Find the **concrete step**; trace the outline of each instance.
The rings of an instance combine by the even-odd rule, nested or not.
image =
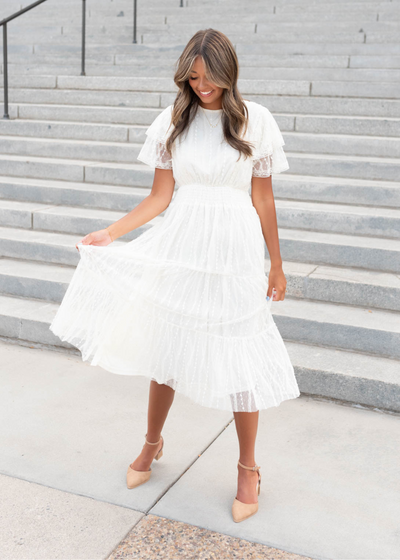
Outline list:
[[[346,134],[340,134],[313,132],[308,133],[297,131],[295,132],[285,132],[284,137],[286,145],[286,150],[292,152],[302,152],[308,154],[313,154],[318,153],[322,155],[329,154],[335,155],[343,154],[347,156],[368,156],[373,153],[376,158],[382,157],[387,158],[400,158],[400,137],[396,138],[375,136],[365,136]]]
[[[338,266],[327,266],[307,263],[284,261],[283,267],[287,282],[286,295],[297,298],[372,308],[400,311],[400,278],[398,274]],[[268,276],[270,269],[270,261],[266,258],[265,265],[265,271]]]
[[[400,92],[396,84],[389,82],[382,82],[378,83],[361,81],[357,82],[313,80],[248,80],[239,78],[238,83],[239,89],[243,95],[252,94],[267,94],[306,95],[344,97],[359,97],[400,99]],[[177,87],[170,78],[134,78],[79,76],[58,76],[56,86],[60,89],[99,89],[119,91],[123,90],[177,92]],[[33,80],[41,76],[33,76]]]
[[[400,361],[341,350],[286,341],[285,345],[295,370],[296,377],[304,393],[311,395],[337,399],[346,402],[375,407],[381,409],[400,412]]]
[[[398,313],[380,310],[371,310],[349,306],[285,298],[284,302],[275,302],[272,312],[278,328],[285,340],[307,344],[356,351],[367,354],[398,360],[400,356],[400,322]],[[31,299],[0,295],[0,336],[45,344],[52,344],[56,346],[66,346],[46,331],[59,306],[55,303]]]
[[[123,141],[144,138],[144,131],[141,127],[150,125],[162,109],[140,108],[108,108],[69,106],[27,106],[28,108],[37,107],[37,118],[22,118],[10,120],[0,120],[0,135],[53,137],[111,141]],[[320,115],[298,115],[275,113],[274,116],[282,132],[295,132],[301,135],[296,137],[301,150],[303,142],[309,142],[309,137],[303,134],[325,134],[323,138],[318,135],[330,151],[336,152],[337,135],[347,135],[345,149],[351,149],[363,155],[365,150],[373,148],[375,155],[387,155],[392,154],[396,157],[396,149],[400,135],[400,118],[343,117]],[[41,109],[51,117],[47,119],[39,118]],[[135,128],[124,126],[116,126],[133,124]],[[335,142],[332,147],[332,137]],[[291,140],[289,134],[287,140]]]
[[[272,68],[266,65],[247,67],[241,63],[240,70],[240,78],[249,80],[257,79],[261,76],[268,76],[273,80],[324,80],[382,82],[398,82],[400,78],[400,70],[391,68],[387,69],[367,68],[309,68],[300,66],[295,68],[285,66]],[[140,77],[148,77],[154,75],[167,78],[174,72],[174,64],[172,60],[164,62],[155,60],[151,64],[136,63],[114,65],[113,63],[103,64],[86,62],[85,71],[87,76],[123,76],[134,75]],[[67,76],[76,74],[80,67],[80,61],[73,62],[68,59],[62,63],[44,64],[34,60],[18,64],[9,64],[9,74],[14,76],[29,73],[29,75],[46,75]]]
[[[321,231],[344,234],[351,234],[400,239],[400,208],[391,209],[327,203],[296,201],[287,201],[277,200],[276,207],[279,227],[300,229],[310,231]]]
[[[78,182],[84,181],[90,183],[147,187],[151,186],[154,174],[154,170],[143,164],[98,162],[92,160],[55,158],[31,156],[11,155],[0,154],[0,175],[14,177],[42,178]]]
[[[378,105],[375,99],[359,99],[357,104],[353,98],[338,103],[335,99],[302,97],[298,99],[282,96],[252,96],[247,95],[246,99],[254,100],[268,108],[279,121],[279,126],[285,126],[284,130],[294,130],[294,116],[299,117],[321,119],[321,132],[329,132],[332,125],[332,132],[345,133],[353,131],[353,134],[367,134],[366,130],[372,131],[376,136],[380,136],[382,131],[384,136],[392,136],[391,130],[397,134],[396,122],[400,117],[400,102],[396,100],[381,100]],[[162,94],[158,99],[158,105],[147,104],[140,106],[138,97],[129,99],[131,103],[121,107],[97,104],[100,99],[93,99],[94,105],[80,103],[85,100],[84,95],[75,102],[69,95],[59,103],[22,102],[17,105],[13,102],[9,107],[23,119],[50,120],[123,124],[150,124],[160,111],[174,102],[173,96]],[[318,120],[307,124],[311,127],[319,127]],[[94,92],[87,92],[90,96]],[[350,124],[353,118],[355,123]],[[349,122],[351,127],[349,131]]]
[[[234,37],[234,47],[239,57],[242,55],[291,54],[297,53],[319,55],[323,54],[340,55],[366,55],[373,56],[382,55],[387,56],[400,54],[400,46],[396,43],[378,43],[330,42],[310,43],[305,40],[296,42],[276,42],[257,44],[236,42]],[[133,46],[130,39],[129,44],[114,44],[111,51],[116,55],[128,55],[132,53],[147,53],[153,55],[160,51],[164,53],[174,51],[178,57],[187,42],[174,42],[170,41],[166,44],[155,43],[151,44],[140,44],[140,34],[138,34],[138,43]],[[80,41],[75,44],[65,44],[51,43],[41,44],[37,42],[33,44],[11,44],[8,49],[12,53],[21,53],[46,55],[50,52],[66,56],[70,54],[79,56],[81,49]],[[88,56],[110,55],[110,46],[91,42],[86,45],[86,52]],[[0,53],[2,53],[2,46],[0,46]]]
[[[85,176],[85,181],[106,184],[134,186],[149,186],[149,174],[145,184],[138,182],[138,178],[143,176],[142,171],[152,171],[148,166],[133,163],[142,145],[132,143],[128,144],[66,140],[36,140],[27,138],[13,142],[4,137],[4,151],[8,151],[10,155],[0,154],[0,175],[81,181]],[[286,151],[291,173],[297,175],[305,175],[321,177],[341,177],[349,179],[361,179],[397,182],[400,175],[400,160],[395,158],[386,158],[320,154],[303,154]],[[86,156],[92,159],[73,159]],[[141,173],[131,173],[136,170]],[[35,152],[39,155],[30,155]]]
[[[58,156],[75,157],[80,153],[86,158],[103,160],[102,143],[107,143],[110,161],[129,161],[123,153],[113,151],[117,142],[124,144],[128,142],[139,144],[144,142],[146,125],[123,126],[114,124],[102,125],[95,123],[70,123],[66,121],[34,121],[22,119],[0,121],[0,151],[4,153],[26,153],[32,155]],[[328,154],[344,154],[348,156],[364,156],[373,153],[375,157],[400,158],[400,138],[395,138],[383,136],[364,136],[345,134],[325,134],[318,132],[307,133],[298,131],[292,132],[285,131],[291,124],[281,127],[286,143],[286,150],[293,152]],[[78,140],[76,151],[69,144],[69,140]],[[293,122],[293,116],[278,118],[277,120]],[[136,158],[138,147],[133,150],[128,147],[134,159]],[[64,147],[60,140],[67,140],[68,148]],[[114,144],[109,150],[110,143]],[[24,141],[29,142],[26,147]],[[100,155],[96,154],[100,148]]]
[[[125,143],[131,141],[138,142],[144,142],[146,126],[142,125],[136,125],[130,126],[118,124],[105,124],[81,122],[55,121],[45,121],[19,119],[15,120],[0,120],[0,143],[1,141],[1,136],[8,136],[37,138],[62,139],[83,140],[107,142],[120,142]]]
[[[34,138],[10,136],[0,136],[0,154],[6,154],[44,157],[49,158],[77,159],[82,158],[87,160],[103,162],[110,162],[133,163],[137,161],[137,156],[141,148],[141,144],[124,142],[100,141],[59,139],[55,138]]]
[[[142,182],[143,187],[136,187],[120,186],[112,184],[93,184],[86,182],[18,177],[0,176],[0,199],[15,200],[59,205],[97,208],[128,212],[148,194],[151,183],[151,172],[147,172],[146,176]],[[359,180],[334,179],[321,177],[297,176],[286,173],[274,176],[273,181],[275,199],[311,202],[338,203],[358,206],[362,202],[363,206],[371,206],[375,208],[384,207],[398,209],[400,205],[400,184],[392,182]]]
[[[0,200],[0,226],[5,227],[74,234],[83,236],[90,232],[101,229],[122,218],[127,213],[109,210],[63,206],[56,206],[27,202]],[[143,231],[159,220],[164,213],[161,214],[146,224],[138,230],[134,230],[126,234],[123,238],[127,240],[133,239],[138,236],[138,231]]]
[[[398,240],[332,233],[314,232],[302,230],[280,228],[279,234],[282,259],[290,261],[308,263],[315,263],[324,265],[361,268],[361,269],[400,273],[400,244]],[[266,258],[268,257],[266,248]]]
[[[344,55],[313,55],[282,55],[278,61],[274,55],[254,56],[243,55],[240,60],[240,68],[264,67],[269,68],[277,67],[282,68],[364,68],[368,69],[375,68],[400,68],[400,59],[397,66],[396,56],[363,56],[355,55],[351,57]],[[128,55],[94,55],[85,58],[89,69],[94,66],[100,67],[113,65],[118,66],[153,66],[173,64],[177,56],[161,52],[156,56],[149,55],[144,57],[135,53]],[[9,68],[20,65],[25,66],[29,64],[32,69],[39,65],[47,65],[51,66],[67,64],[76,66],[81,64],[81,57],[71,54],[67,59],[59,54],[50,53],[42,54],[22,55],[18,53],[11,53],[8,58]]]
[[[400,95],[397,84],[392,82],[356,81],[324,80],[317,79],[313,80],[286,80],[245,79],[239,78],[238,86],[242,94],[295,95],[325,96],[332,97],[353,97],[399,99]],[[140,91],[177,92],[177,87],[170,78],[103,76],[54,76],[26,75],[14,74],[10,79],[10,87],[42,89],[50,88],[65,89],[120,91]]]
[[[321,33],[318,28],[313,32],[297,28],[297,31],[287,32],[274,32],[266,34],[256,33],[245,33],[235,36],[235,40],[236,44],[246,43],[251,41],[256,45],[261,46],[267,43],[275,43],[288,42],[297,43],[301,42],[316,43],[329,42],[366,43],[366,33],[331,31],[332,32]],[[169,41],[175,43],[181,43],[186,44],[190,39],[193,34],[190,32],[181,32],[178,30],[172,30],[174,31],[161,33],[153,32],[140,32],[141,44],[167,43]],[[369,33],[371,43],[382,42],[397,42],[398,37],[395,33],[388,35],[384,33]],[[128,40],[129,34],[120,38],[119,44],[122,44]],[[93,40],[98,40],[98,37],[93,36]],[[51,37],[49,42],[54,41]],[[75,39],[71,38],[71,43]]]
[[[254,33],[258,34],[276,32],[282,33],[298,29],[298,21],[296,15],[288,16],[288,20],[280,20],[274,17],[261,17],[265,14],[255,14],[238,22],[236,17],[229,13],[215,17],[212,13],[209,18],[199,15],[194,24],[187,10],[183,18],[176,17],[169,18],[160,16],[156,19],[147,17],[142,13],[140,20],[140,28],[142,32],[178,33],[189,32],[193,34],[198,30],[199,23],[207,24],[211,27],[215,25],[224,33],[237,36],[241,33],[246,34]],[[76,26],[77,19],[73,24],[69,22],[65,25],[39,25],[32,28],[21,20],[17,20],[9,31],[10,37],[20,38],[22,34],[30,38],[38,38],[44,35],[52,35],[61,34],[67,36],[80,37],[80,29]],[[344,32],[359,33],[362,24],[363,32],[367,33],[371,32],[378,33],[395,31],[399,23],[392,21],[381,22],[376,20],[358,22],[353,19],[335,21],[335,32]],[[125,35],[131,33],[133,27],[127,19],[109,19],[101,23],[89,17],[86,23],[86,32],[99,36],[112,36]],[[301,30],[306,30],[324,32],[332,32],[331,21],[322,19],[315,21],[303,18]]]
[[[341,134],[348,135],[377,136],[394,137],[398,139],[400,136],[400,118],[367,117],[337,116],[333,117],[328,115],[308,115],[300,114],[295,116],[295,124],[294,129],[297,132],[340,135]],[[283,124],[289,115],[275,114],[274,115],[277,121],[281,119]],[[283,132],[281,127],[281,123],[278,123]]]
[[[40,179],[32,179],[21,177],[0,177],[0,199],[12,200],[24,202],[31,202],[63,206],[74,206],[128,212],[150,193],[150,187],[134,187],[91,184],[83,182],[63,181]]]
[[[400,239],[400,209],[376,209],[368,207],[297,201],[284,201],[278,200],[276,203],[278,226],[284,228],[344,234],[350,234]],[[72,206],[49,205],[41,203],[10,200],[2,199],[0,203],[0,226],[86,234],[86,232],[101,228],[108,220],[115,221],[121,218],[125,214],[106,209],[81,208],[76,203]],[[148,194],[148,190],[143,189],[143,196]]]
[[[285,261],[283,267],[287,281],[286,295],[302,299],[352,305],[363,307],[383,309],[400,311],[400,277],[394,274],[337,267],[332,267],[310,264]],[[0,293],[11,296],[33,298],[60,303],[68,287],[75,269],[73,265],[60,265],[37,261],[15,259],[4,257],[0,259]],[[268,276],[271,263],[266,259],[265,271]]]
[[[0,228],[0,257],[4,257],[35,261],[48,264],[52,263],[72,266],[76,266],[79,261],[79,254],[76,245],[83,236],[78,235],[13,228]],[[118,240],[113,242],[117,245],[126,242]]]
[[[334,348],[345,349],[400,360],[400,312],[364,308],[340,304],[285,298],[284,302],[274,302],[272,311],[276,323],[284,339],[302,343]]]
[[[81,106],[83,109],[87,106],[110,107],[115,108],[120,107],[161,108],[161,94],[156,92],[133,92],[129,91],[123,92],[106,92],[101,90],[85,91],[73,90],[39,89],[23,88],[25,89],[9,88],[9,101],[10,105],[20,104],[20,111],[19,116],[23,118],[33,118],[29,112],[32,103],[43,110],[48,109],[57,114],[57,107]],[[0,101],[3,101],[3,92],[0,88]],[[101,122],[108,119],[105,114]],[[46,116],[38,117],[44,119],[49,118]],[[25,107],[28,112],[24,113]]]
[[[349,179],[358,179],[391,181],[398,182],[400,175],[400,160],[397,158],[387,158],[383,157],[317,154],[303,153],[286,151],[287,156],[292,174],[333,177],[341,177]]]
[[[276,198],[281,199],[339,203],[357,205],[361,203],[365,206],[371,206],[375,208],[382,207],[400,208],[400,184],[396,182],[382,181],[324,177],[298,176],[291,174],[287,171],[283,174],[279,174],[273,177],[274,193]]]
[[[391,118],[400,118],[400,105],[399,100],[381,99],[382,100],[363,98],[337,98],[325,96],[316,97],[308,96],[291,96],[257,95],[246,95],[246,98],[257,102],[268,107],[273,114],[278,114],[283,113],[296,115],[303,114],[323,116],[335,115],[352,117],[361,116],[365,116]],[[164,94],[162,98],[164,107],[173,102],[173,94]]]
[[[274,42],[289,42],[296,43],[306,41],[312,43],[341,41],[348,43],[366,43],[366,33],[349,30],[344,31],[332,29],[324,31],[318,26],[313,30],[298,28],[293,31],[274,31],[264,34],[254,32],[254,24],[242,25],[247,29],[233,35],[237,44],[252,42],[256,44],[262,44]],[[142,28],[138,29],[138,41],[142,44],[153,44],[158,42],[162,44],[173,43],[186,44],[194,33],[184,25],[179,29],[173,27],[168,30],[164,26],[159,30]],[[41,46],[47,45],[51,46],[55,44],[62,45],[74,45],[79,44],[79,33],[70,34],[52,33],[43,33],[38,37],[36,33],[27,32],[26,41],[33,44],[40,42]],[[121,30],[120,34],[100,34],[89,27],[86,31],[86,39],[89,44],[123,46],[132,42],[132,32]],[[381,33],[369,32],[368,37],[372,39],[368,42],[396,42],[396,35],[383,31]],[[19,39],[14,34],[14,41]],[[219,27],[224,27],[220,23]]]
[[[334,266],[351,267],[400,274],[400,244],[399,240],[319,232],[280,228],[280,243],[282,258],[286,261]],[[63,264],[76,264],[77,252],[75,245],[83,236],[92,231],[106,227],[112,223],[115,213],[104,211],[100,214],[81,209],[77,216],[70,210],[64,209],[62,223],[68,223],[81,233],[76,235],[33,229],[6,227],[0,227],[0,256],[34,260]],[[37,217],[43,222],[56,227],[57,214],[49,211]],[[136,235],[151,225],[146,223],[143,228],[129,233],[124,238]],[[265,245],[265,257],[268,258],[268,251]],[[154,223],[162,217],[156,217]]]
[[[293,42],[295,43],[287,42],[258,44],[250,43],[235,43],[235,49],[239,59],[243,55],[264,55],[272,53],[281,54],[292,54],[298,52],[304,55],[309,54],[318,54],[347,55],[351,56],[358,55],[364,55],[375,56],[382,55],[387,56],[400,54],[400,45],[397,43],[352,43],[346,42],[336,43],[326,42],[314,43],[305,41]],[[45,52],[46,48],[39,45],[34,52]],[[58,49],[55,44],[52,49]],[[60,47],[60,51],[66,47]],[[101,49],[96,49],[97,53]],[[75,49],[76,53],[79,50]]]
[[[113,122],[117,109],[129,113],[128,109],[132,108],[139,111],[146,109],[163,109],[174,102],[175,95],[171,93],[161,93],[150,92],[146,95],[142,92],[110,92],[100,91],[58,90],[10,89],[9,94],[10,108],[18,104],[19,112],[19,117],[28,119],[35,118],[42,120],[80,120],[82,113],[87,111],[87,118],[89,122]],[[400,100],[354,99],[350,98],[344,99],[338,98],[301,96],[245,95],[246,99],[255,101],[269,108],[273,114],[283,114],[297,116],[301,114],[323,116],[345,116],[353,118],[357,116],[367,116],[375,118],[400,118]],[[0,100],[3,93],[0,89]]]

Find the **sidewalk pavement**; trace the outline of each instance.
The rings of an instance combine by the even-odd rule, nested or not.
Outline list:
[[[145,432],[149,380],[143,377],[118,376],[83,362],[79,356],[41,348],[24,347],[0,341],[0,443],[2,451],[0,458],[0,558],[10,560],[86,560],[132,558],[143,560],[160,558],[183,559],[272,559],[399,560],[400,556],[400,428],[400,415],[348,406],[303,396],[261,412],[256,454],[263,475],[257,515],[239,524],[233,522],[230,509],[236,490],[238,447],[232,414],[198,406],[177,393],[164,430],[165,445],[163,458],[152,465],[152,477],[148,483],[133,490],[125,489],[126,468],[143,446]]]

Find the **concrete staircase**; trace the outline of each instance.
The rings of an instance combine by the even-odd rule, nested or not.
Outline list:
[[[400,1],[314,3],[310,0],[252,2],[251,8],[237,1],[187,2],[181,9],[178,1],[138,3],[138,44],[132,44],[132,0],[88,0],[86,76],[80,76],[80,0],[70,0],[67,5],[49,1],[9,24],[9,95],[11,120],[0,120],[0,336],[18,343],[73,349],[49,332],[49,326],[80,258],[74,244],[84,235],[118,220],[148,194],[154,172],[136,161],[147,127],[161,110],[174,101],[176,89],[171,77],[175,62],[188,39],[200,28],[214,27],[226,33],[234,43],[241,65],[239,86],[244,97],[266,105],[274,115],[284,135],[290,170],[273,178],[288,292],[285,301],[273,304],[273,316],[286,342],[302,392],[400,412]],[[30,2],[3,0],[0,19]],[[121,245],[164,218],[160,217],[114,242]]]

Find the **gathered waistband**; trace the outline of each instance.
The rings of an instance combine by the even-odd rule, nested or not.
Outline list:
[[[183,202],[186,204],[220,204],[225,206],[230,205],[235,206],[252,205],[251,198],[247,190],[232,187],[225,185],[217,186],[206,185],[199,183],[183,184],[177,189],[173,200],[177,202]]]

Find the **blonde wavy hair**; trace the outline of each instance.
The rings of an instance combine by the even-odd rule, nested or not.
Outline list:
[[[171,123],[175,126],[166,142],[166,149],[171,154],[173,144],[176,138],[185,131],[193,120],[198,110],[199,99],[188,82],[191,70],[197,56],[201,56],[204,64],[207,79],[217,86],[223,88],[222,99],[222,126],[225,139],[231,146],[239,151],[239,159],[243,153],[246,158],[252,155],[252,144],[242,139],[242,134],[246,133],[248,122],[248,110],[240,93],[237,86],[239,67],[237,56],[232,43],[224,33],[210,28],[204,30],[200,30],[190,39],[176,63],[177,67],[174,76],[174,81],[179,90],[173,105]]]

